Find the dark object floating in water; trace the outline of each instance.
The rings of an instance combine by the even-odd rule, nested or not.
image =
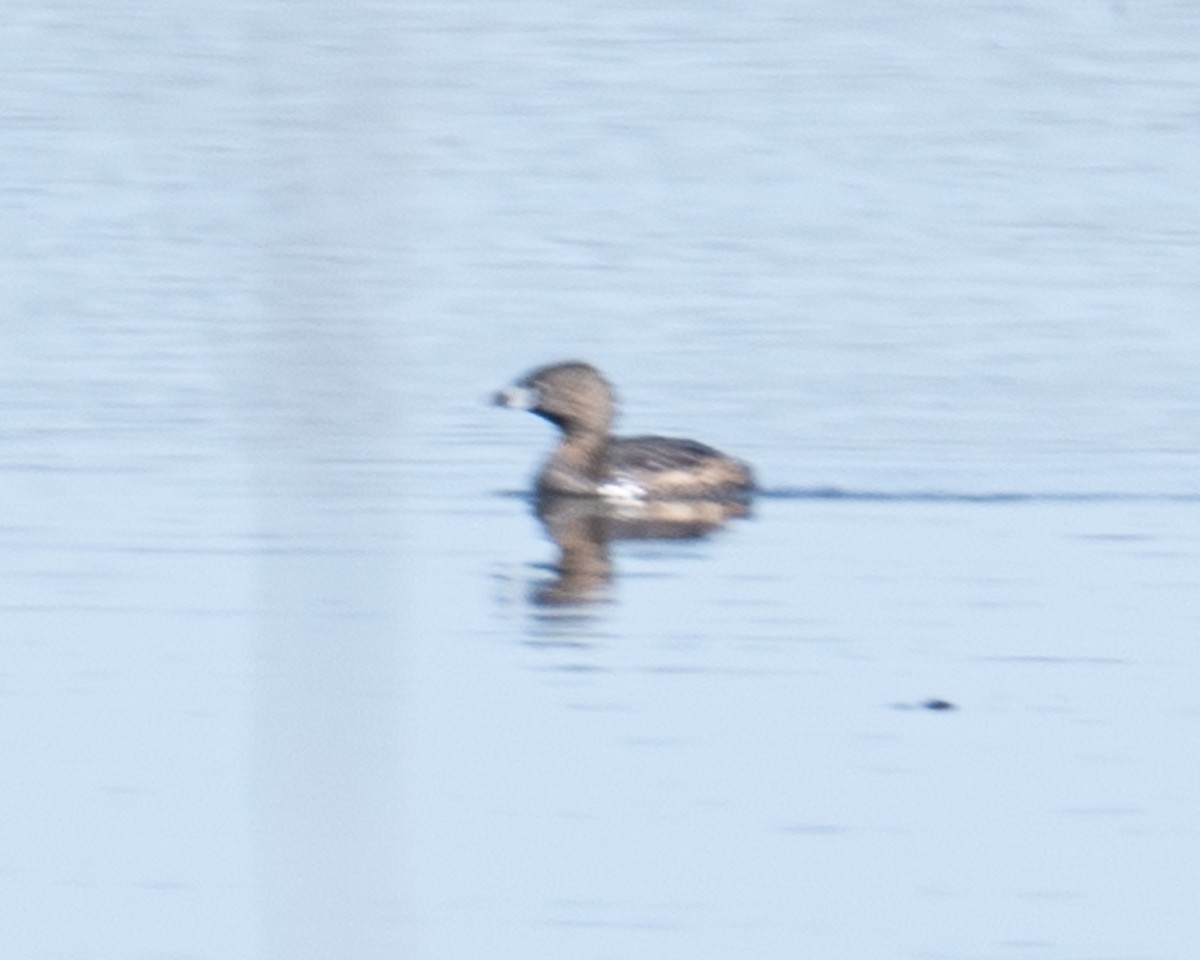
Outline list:
[[[904,710],[914,710],[921,709],[935,711],[952,711],[958,709],[957,705],[950,701],[938,698],[931,698],[917,703],[899,703],[893,704],[895,709]]]
[[[756,486],[750,466],[709,446],[692,440],[647,436],[616,438],[610,433],[616,410],[615,392],[599,371],[587,363],[572,361],[540,367],[494,397],[496,405],[531,411],[556,425],[563,434],[560,445],[536,477],[537,494],[598,497],[617,502],[626,501],[706,499],[747,499]]]

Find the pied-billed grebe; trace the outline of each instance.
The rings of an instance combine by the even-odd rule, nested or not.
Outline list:
[[[514,386],[495,394],[496,405],[529,410],[553,423],[563,432],[562,442],[537,478],[538,493],[609,497],[623,499],[745,498],[754,488],[754,475],[747,465],[708,446],[694,441],[650,436],[616,438],[609,435],[615,412],[615,398],[611,386],[593,366],[580,362],[565,362],[542,367],[529,373]]]

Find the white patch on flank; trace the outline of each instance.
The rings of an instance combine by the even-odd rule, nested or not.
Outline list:
[[[628,478],[620,478],[606,483],[599,486],[598,491],[601,496],[612,500],[629,501],[642,499],[645,495],[645,489],[639,484]]]

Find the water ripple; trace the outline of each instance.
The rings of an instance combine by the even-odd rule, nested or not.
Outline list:
[[[907,502],[1004,504],[1027,503],[1200,503],[1200,493],[1134,492],[1078,492],[1010,491],[974,492],[943,490],[878,490],[854,489],[827,486],[823,487],[777,487],[758,491],[757,496],[766,499],[801,500],[842,500],[872,502]]]

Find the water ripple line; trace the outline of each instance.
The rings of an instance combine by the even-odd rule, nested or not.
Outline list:
[[[858,489],[829,486],[815,487],[777,487],[760,489],[756,495],[765,499],[784,500],[880,502],[1004,504],[1045,503],[1200,503],[1200,493],[1089,491],[983,491]]]

